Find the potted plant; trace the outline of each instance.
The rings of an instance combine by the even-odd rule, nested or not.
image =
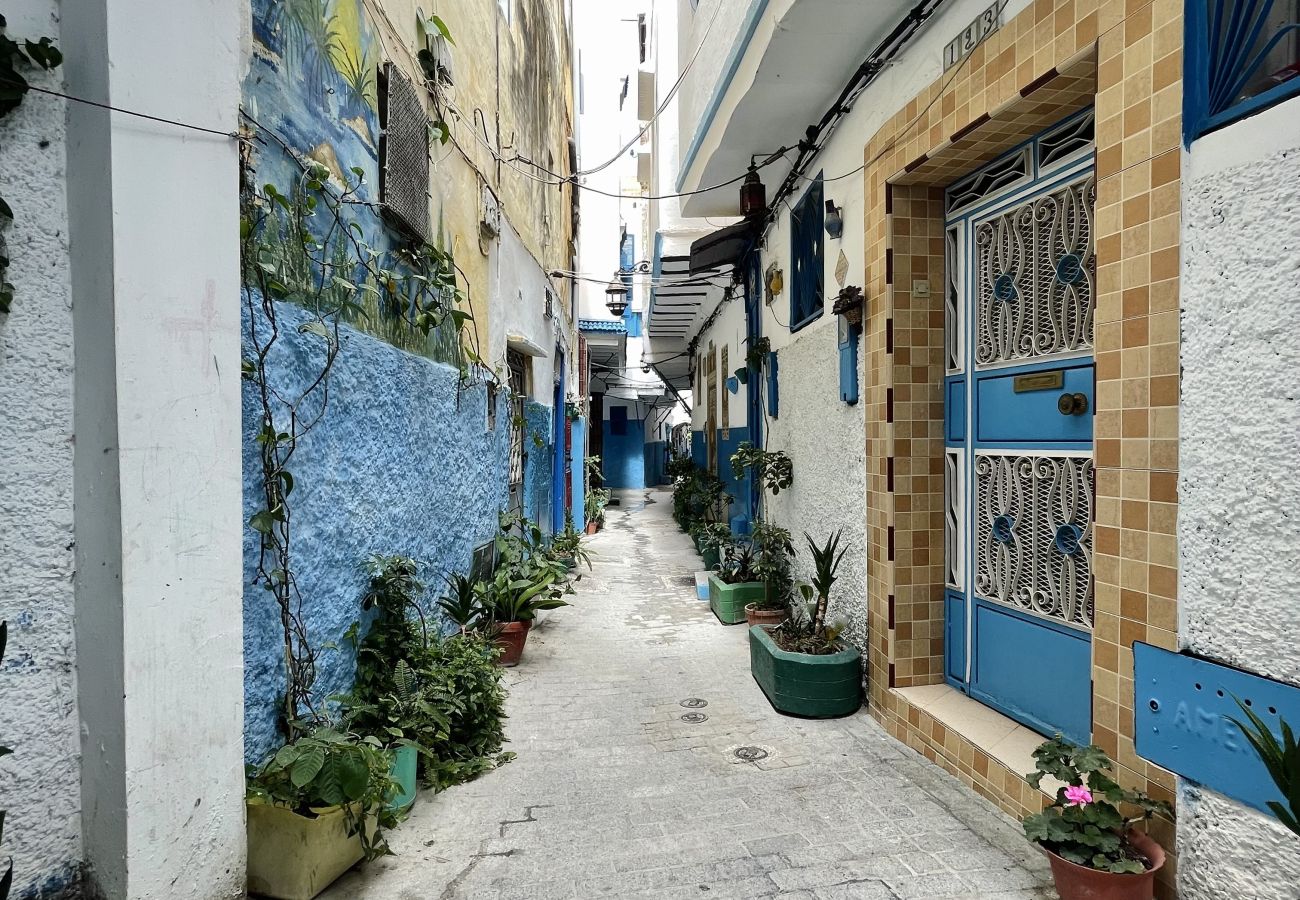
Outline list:
[[[832,310],[833,314],[844,316],[850,326],[860,328],[862,324],[864,315],[864,295],[862,287],[847,285],[837,294]]]
[[[789,530],[763,521],[757,521],[753,529],[752,540],[756,553],[755,573],[764,585],[764,597],[745,605],[745,612],[748,625],[779,625],[786,619],[788,606],[793,594],[792,562],[795,552]]]
[[[376,737],[363,737],[322,725],[305,729],[258,768],[250,767],[247,785],[248,887],[251,892],[280,900],[310,900],[361,859],[371,859],[389,853],[381,832],[396,821],[386,808],[397,788],[390,775],[391,758]]]
[[[1228,717],[1240,729],[1262,761],[1286,803],[1267,801],[1267,805],[1276,818],[1293,833],[1300,835],[1300,744],[1288,723],[1279,716],[1278,721],[1282,737],[1280,742],[1267,723],[1251,708],[1234,696],[1238,705],[1249,721],[1249,725],[1234,718]]]
[[[583,534],[575,528],[574,521],[571,513],[566,512],[564,530],[553,536],[549,550],[551,556],[568,570],[572,571],[584,562],[591,569],[590,555],[582,545]]]
[[[765,585],[756,572],[756,558],[752,542],[746,538],[729,542],[722,548],[722,557],[716,572],[711,573],[708,580],[710,607],[721,622],[728,625],[746,621],[745,607],[748,603],[764,599]]]
[[[537,612],[569,605],[560,597],[574,591],[568,581],[566,566],[547,555],[544,535],[537,524],[517,514],[502,514],[496,541],[498,566],[493,578],[475,585],[491,634],[501,652],[498,662],[507,667],[517,664]]]
[[[586,533],[590,535],[597,533],[604,523],[605,515],[604,511],[612,495],[612,490],[601,488],[589,488],[586,494],[584,502],[584,510],[586,521]]]
[[[857,649],[843,644],[839,639],[840,627],[826,623],[830,595],[845,551],[839,548],[841,535],[838,531],[820,547],[806,534],[815,572],[812,584],[799,585],[804,601],[799,619],[792,616],[777,627],[757,625],[749,629],[751,668],[752,675],[776,710],[784,713],[817,718],[849,715],[861,706],[861,656]]]
[[[1046,775],[1062,782],[1054,801],[1041,812],[1027,816],[1022,823],[1026,836],[1047,854],[1058,893],[1063,900],[1151,900],[1155,874],[1165,862],[1165,851],[1150,837],[1132,827],[1160,813],[1172,819],[1172,809],[1163,801],[1154,800],[1143,793],[1123,788],[1107,774],[1114,766],[1102,749],[1094,745],[1079,747],[1057,735],[1034,750],[1036,771],[1025,776],[1026,781],[1037,789]],[[1121,804],[1140,813],[1127,818],[1117,806]]]
[[[706,569],[713,570],[719,566],[723,549],[731,542],[732,538],[730,527],[724,523],[710,522],[699,522],[692,526],[691,532],[697,551],[701,557]]]
[[[771,350],[770,339],[764,336],[748,339],[749,348],[746,354],[746,362],[748,367],[756,372],[760,371],[765,363]]]
[[[755,447],[751,442],[745,441],[740,443],[730,458],[733,475],[738,480],[744,478],[747,471],[752,471],[754,477],[760,485],[775,496],[782,490],[790,487],[793,480],[793,470],[791,458],[783,451],[770,451]]]

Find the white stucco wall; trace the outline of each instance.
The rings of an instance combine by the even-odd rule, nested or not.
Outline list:
[[[15,220],[5,232],[11,263],[6,278],[14,284],[15,298],[10,316],[0,315],[0,513],[0,617],[8,622],[9,642],[0,677],[0,741],[15,751],[0,763],[0,808],[7,809],[2,854],[15,857],[14,897],[39,887],[54,891],[74,878],[81,858],[79,748],[73,637],[73,546],[72,303],[68,266],[68,222],[63,179],[66,141],[64,100],[30,91],[18,109],[0,122],[0,193],[14,210]],[[34,0],[6,10],[10,39],[50,37],[61,46],[57,1]],[[46,73],[34,68],[25,75],[35,86],[62,90],[62,70]]]
[[[552,406],[554,402],[553,386],[556,369],[555,349],[557,342],[566,350],[567,378],[571,380],[577,356],[570,348],[567,295],[559,290],[527,249],[508,219],[503,218],[500,237],[491,245],[491,297],[489,309],[492,345],[485,357],[504,379],[506,373],[507,340],[512,336],[522,337],[528,344],[520,350],[532,357],[531,398],[542,405]],[[545,298],[548,287],[554,296],[553,318],[545,317]]]
[[[1300,483],[1294,472],[1300,449],[1300,339],[1293,315],[1300,292],[1300,99],[1292,100],[1197,140],[1183,158],[1182,387],[1180,418],[1180,641],[1190,651],[1292,684],[1300,684],[1300,571],[1294,560],[1300,541]],[[1188,900],[1237,897],[1291,898],[1300,882],[1300,841],[1272,819],[1213,792],[1183,789],[1179,797],[1178,828],[1180,892]]]
[[[795,334],[779,351],[779,418],[768,420],[768,448],[785,450],[793,460],[795,476],[791,487],[768,500],[768,519],[790,530],[796,546],[796,576],[807,581],[813,574],[811,557],[804,534],[808,533],[821,546],[835,530],[842,530],[841,547],[846,551],[832,599],[830,619],[844,621],[847,636],[857,647],[866,648],[866,519],[865,448],[863,402],[853,407],[840,401],[835,328],[809,327]]]

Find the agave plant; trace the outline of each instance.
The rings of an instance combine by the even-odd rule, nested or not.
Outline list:
[[[847,550],[839,547],[843,531],[836,531],[823,546],[818,546],[811,536],[805,533],[814,565],[814,575],[811,586],[815,596],[815,602],[811,618],[813,632],[822,632],[825,628],[825,622],[830,594],[834,584],[838,579],[837,571]]]
[[[1294,833],[1300,836],[1300,744],[1287,722],[1279,720],[1283,738],[1280,742],[1265,722],[1249,707],[1239,699],[1234,697],[1238,705],[1249,721],[1249,725],[1231,717],[1227,717],[1237,725],[1260,757],[1277,787],[1286,801],[1286,805],[1270,800],[1267,805],[1281,823]]]

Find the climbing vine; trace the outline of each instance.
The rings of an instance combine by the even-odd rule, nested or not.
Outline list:
[[[53,45],[50,38],[44,36],[35,42],[26,39],[22,45],[0,33],[0,118],[5,117],[20,106],[30,87],[20,70],[33,65],[47,71],[59,66],[63,59],[61,51]],[[10,259],[3,233],[13,221],[13,212],[6,201],[0,196],[0,315],[9,314],[14,296],[14,286],[6,279]],[[7,28],[5,17],[0,14],[0,31]]]
[[[251,385],[258,409],[256,440],[259,464],[260,503],[247,522],[260,539],[255,583],[267,591],[276,603],[282,627],[286,680],[280,720],[286,739],[292,742],[302,733],[303,723],[320,722],[313,698],[317,652],[310,642],[303,616],[303,600],[295,573],[291,498],[296,486],[291,464],[301,441],[323,421],[329,402],[330,376],[340,352],[340,325],[379,317],[382,328],[401,330],[427,339],[434,334],[457,344],[470,313],[458,308],[461,296],[451,255],[430,245],[409,245],[390,250],[378,250],[366,244],[362,227],[347,214],[358,205],[364,172],[357,168],[339,184],[322,164],[306,161],[296,182],[286,192],[271,184],[245,188],[241,214],[242,298],[247,314],[242,375]],[[309,343],[308,371],[302,381],[278,380],[272,372],[271,356],[293,330]],[[307,319],[291,330],[282,315],[285,302],[306,312]]]

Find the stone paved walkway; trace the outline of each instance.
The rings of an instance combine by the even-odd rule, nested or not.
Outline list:
[[[670,518],[670,496],[663,492],[624,493],[622,506],[610,508],[606,530],[589,541],[596,569],[580,581],[573,608],[557,610],[532,630],[521,666],[506,672],[510,690],[508,734],[518,759],[471,784],[420,797],[409,820],[389,837],[396,855],[345,876],[325,897],[404,900],[597,898],[788,898],[1053,897],[1045,864],[1011,821],[946,774],[887,736],[865,713],[834,721],[810,721],[777,716],[750,676],[744,626],[723,627],[695,596],[692,573],[699,557]],[[706,722],[682,722],[685,698],[704,698]],[[733,754],[739,746],[763,747],[767,759],[746,763]]]

